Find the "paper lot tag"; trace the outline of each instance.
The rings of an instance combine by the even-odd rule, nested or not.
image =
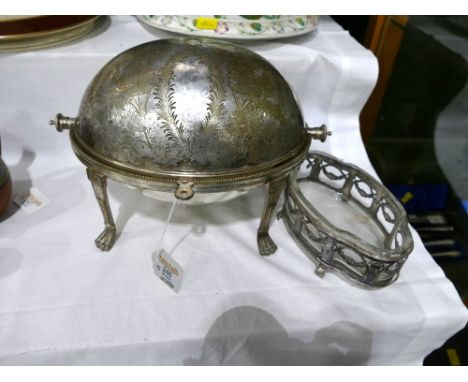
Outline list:
[[[157,276],[172,289],[176,292],[178,292],[180,287],[182,276],[182,268],[164,249],[160,249],[152,253],[154,271]]]
[[[44,207],[50,203],[50,201],[39,189],[35,188],[30,189],[23,192],[17,193],[13,198],[14,203],[16,204],[27,213],[33,213],[39,210]]]

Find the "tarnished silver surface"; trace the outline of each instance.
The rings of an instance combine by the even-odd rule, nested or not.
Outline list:
[[[288,176],[303,160],[312,139],[324,140],[328,134],[326,127],[306,129],[300,108],[291,89],[276,69],[262,57],[247,49],[228,43],[215,40],[195,38],[175,38],[146,43],[125,51],[106,64],[89,85],[83,97],[78,118],[68,118],[59,114],[53,122],[59,132],[68,128],[73,149],[78,158],[85,164],[105,220],[106,229],[95,243],[104,251],[111,248],[115,240],[115,229],[107,197],[105,178],[109,178],[146,190],[157,191],[152,194],[169,193],[182,200],[196,199],[201,194],[208,194],[212,200],[213,193],[249,190],[262,184],[268,184],[268,193],[257,236],[260,254],[268,255],[277,250],[268,233],[271,218]]]
[[[276,159],[288,154],[303,142],[305,134],[302,116],[289,86],[273,66],[258,55],[248,50],[234,45],[211,40],[179,38],[152,42],[135,47],[117,56],[100,71],[88,88],[83,98],[79,114],[79,127],[77,134],[83,144],[106,158],[136,169],[154,171],[173,169],[198,173],[202,171],[211,172],[237,170],[244,167],[253,167]]]
[[[388,285],[396,280],[403,265],[413,248],[413,241],[408,225],[406,213],[401,205],[390,192],[375,179],[358,167],[343,162],[327,154],[315,152],[310,152],[307,158],[309,172],[307,176],[297,178],[291,177],[286,189],[284,206],[279,215],[304,249],[306,254],[317,264],[316,273],[322,278],[327,270],[335,271],[353,281],[365,286],[380,287]],[[308,200],[312,195],[316,196],[314,200]]]

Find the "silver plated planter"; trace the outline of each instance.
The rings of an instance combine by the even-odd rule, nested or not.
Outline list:
[[[352,281],[361,285],[373,287],[383,287],[395,281],[398,277],[400,270],[413,248],[413,241],[408,225],[406,214],[400,203],[380,182],[358,167],[341,161],[326,153],[312,152],[307,155],[306,162],[307,174],[291,177],[286,189],[284,206],[279,215],[305,252],[317,265],[316,272],[322,278],[326,271],[334,271]]]

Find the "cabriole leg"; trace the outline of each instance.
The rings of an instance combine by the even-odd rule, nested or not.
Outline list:
[[[278,248],[271,238],[268,231],[272,220],[274,211],[276,207],[282,191],[283,191],[286,185],[287,176],[283,176],[283,177],[271,179],[267,185],[268,190],[257,235],[258,248],[261,255],[266,256],[273,254]]]
[[[92,185],[98,203],[104,218],[105,227],[102,233],[96,238],[95,243],[98,248],[104,251],[109,251],[115,243],[116,237],[116,229],[109,203],[107,191],[107,177],[97,171],[87,168],[87,175]]]

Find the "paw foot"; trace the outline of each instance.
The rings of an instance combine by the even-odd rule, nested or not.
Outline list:
[[[96,246],[103,251],[108,251],[111,249],[115,242],[116,238],[116,231],[115,227],[106,227],[104,230],[98,237],[95,241]]]
[[[271,238],[268,233],[258,233],[257,238],[258,245],[259,251],[262,256],[268,256],[272,254],[277,250],[277,246],[276,245]]]

